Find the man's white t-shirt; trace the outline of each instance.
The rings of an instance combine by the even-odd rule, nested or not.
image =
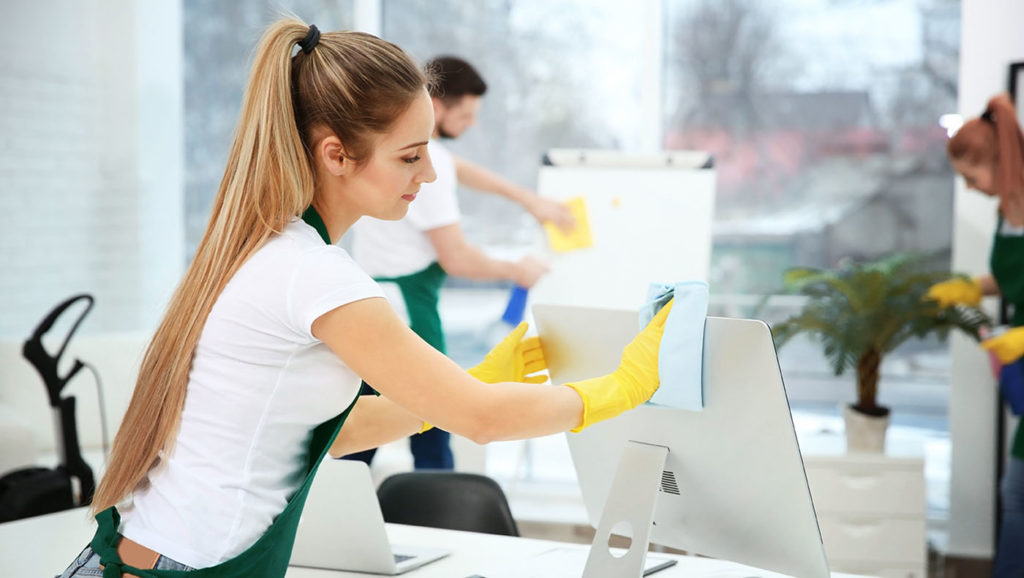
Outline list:
[[[363,216],[353,227],[353,258],[371,277],[395,277],[409,275],[423,270],[439,258],[426,232],[441,227],[458,223],[460,219],[457,197],[457,178],[454,160],[451,154],[437,139],[429,141],[428,149],[437,177],[435,181],[423,184],[416,199],[411,203],[407,215],[398,221],[386,221]]]
[[[121,534],[178,562],[197,568],[213,566],[243,552],[265,532],[303,481],[312,428],[346,410],[358,393],[361,379],[310,332],[314,321],[328,311],[354,301],[383,296],[379,287],[340,247],[326,244],[312,227],[297,219],[271,240],[240,268],[219,296],[205,324],[193,360],[183,412],[175,444],[148,474],[148,481],[133,493],[133,505],[124,510]]]

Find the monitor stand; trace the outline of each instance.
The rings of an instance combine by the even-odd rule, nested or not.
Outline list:
[[[585,566],[583,578],[602,578],[641,577],[644,573],[644,562],[649,547],[655,504],[668,451],[667,447],[632,441],[628,441],[624,450],[603,511]],[[613,528],[622,523],[628,524],[632,540],[629,549],[624,555],[617,557],[610,551],[608,542]]]

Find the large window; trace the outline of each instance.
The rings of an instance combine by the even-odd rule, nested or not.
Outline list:
[[[644,89],[662,87],[660,141],[665,149],[701,149],[714,153],[718,182],[711,278],[713,314],[750,316],[756,304],[780,285],[782,271],[793,266],[832,267],[845,258],[867,259],[902,250],[932,254],[935,267],[949,268],[954,178],[944,154],[946,135],[938,117],[955,110],[961,4],[956,0],[803,0],[799,1],[685,0],[657,3],[501,1],[478,2],[394,0],[383,2],[383,35],[423,60],[438,54],[459,54],[477,65],[490,84],[479,126],[451,145],[454,151],[528,185],[533,184],[541,154],[550,147],[595,147],[637,151],[650,137],[644,118]],[[880,402],[893,406],[895,423],[919,428],[938,439],[938,464],[948,458],[947,428],[948,358],[946,347],[932,341],[907,344],[884,364]],[[814,416],[838,416],[837,404],[853,400],[853,376],[833,377],[818,345],[797,338],[779,352],[794,408],[812,418],[797,420],[816,428]],[[486,245],[530,244],[538,233],[528,217],[502,200],[464,191],[459,194],[470,239]],[[528,450],[508,451],[520,473],[532,463],[536,478],[565,479],[557,467],[538,467],[565,459],[565,454],[539,442]],[[453,354],[467,362],[483,354],[479,334],[456,331],[449,342]],[[662,73],[656,80],[644,77],[650,30],[660,30]],[[793,312],[800,304],[777,298],[758,314],[774,320]],[[925,447],[932,468],[934,448]]]
[[[636,151],[648,137],[643,119],[644,88],[662,86],[662,142],[665,149],[705,149],[715,155],[718,182],[711,278],[714,314],[752,315],[754,305],[780,285],[782,271],[791,266],[831,267],[844,258],[872,258],[898,251],[920,251],[932,255],[936,267],[949,268],[954,178],[943,150],[947,136],[937,119],[955,109],[959,47],[959,0],[800,1],[692,0],[663,2],[659,12],[643,2],[628,9],[618,2],[543,2],[538,0],[478,2],[394,0],[384,2],[382,34],[422,60],[441,54],[461,55],[479,68],[490,85],[478,126],[451,144],[454,151],[529,186],[534,183],[541,153],[552,147],[594,147]],[[930,342],[908,344],[883,367],[882,401],[922,408],[944,421],[948,364],[945,346]],[[533,220],[503,199],[464,191],[459,194],[469,238],[484,245],[530,244],[539,234]],[[817,346],[798,339],[781,352],[795,398],[832,407],[853,397],[852,377],[833,378]],[[644,77],[647,34],[661,24],[663,73],[656,83]],[[782,300],[759,314],[779,319],[799,306]]]
[[[832,267],[845,258],[873,258],[899,251],[919,251],[934,255],[935,267],[949,268],[954,178],[945,155],[946,132],[938,123],[940,115],[955,110],[959,45],[959,2],[896,0],[869,2],[754,2],[739,0],[695,0],[665,3],[665,147],[713,151],[718,172],[715,233],[711,277],[719,312],[749,314],[756,297],[779,287],[782,271],[791,266]],[[905,408],[894,416],[929,415],[944,429],[948,364],[945,346],[932,342],[908,344],[886,361],[881,390],[882,402]],[[852,377],[832,378],[817,345],[801,339],[781,350],[783,367],[796,401],[833,404],[853,397]],[[782,302],[763,313],[771,319],[791,313],[799,304]]]
[[[871,259],[902,250],[932,254],[935,267],[948,269],[950,263],[954,178],[945,154],[946,132],[938,123],[940,116],[956,110],[960,35],[960,2],[956,0],[799,1],[691,0],[664,3],[664,146],[670,148],[709,150],[715,155],[718,181],[711,278],[715,314],[750,316],[760,299],[780,285],[782,271],[792,266],[831,267],[846,258]],[[927,459],[930,518],[941,527],[948,507],[949,446],[948,427],[949,355],[945,345],[932,341],[908,343],[885,358],[880,385],[880,402],[893,408],[892,421]],[[823,357],[820,344],[797,338],[779,352],[792,407],[812,428],[837,428],[837,404],[855,400],[854,375],[835,377]],[[801,303],[778,298],[757,313],[771,322],[795,312]]]
[[[490,168],[527,187],[534,187],[542,153],[556,147],[644,150],[657,141],[665,149],[701,149],[714,153],[717,185],[711,279],[713,314],[750,316],[763,296],[778,288],[783,270],[793,266],[832,267],[845,258],[870,258],[902,250],[930,253],[937,267],[949,267],[954,179],[944,153],[946,135],[938,117],[956,109],[961,0],[684,0],[625,3],[608,0],[480,0],[382,0],[378,33],[422,61],[445,53],[466,58],[478,68],[489,84],[478,125],[449,145],[455,153]],[[268,2],[246,10],[231,5],[185,0],[187,199],[189,256],[205,226],[237,116],[252,47],[262,27],[275,16]],[[909,344],[890,356],[882,369],[881,402],[894,407],[894,420],[945,436],[949,360],[944,345],[927,342]],[[853,398],[853,376],[833,377],[817,345],[797,339],[779,353],[795,410],[837,416],[836,405]],[[530,248],[541,234],[538,225],[518,207],[497,196],[459,191],[468,239],[489,248]],[[446,319],[451,353],[462,364],[478,360],[488,347],[487,310],[501,311],[504,291],[464,284],[460,290],[478,293],[442,301],[460,320]],[[357,27],[351,2],[296,0],[286,6],[324,29]],[[539,467],[550,454],[538,443],[528,464],[538,476],[563,477],[557,467]],[[800,304],[778,299],[760,313],[773,320],[792,312]],[[660,123],[650,123],[652,94],[660,94]]]

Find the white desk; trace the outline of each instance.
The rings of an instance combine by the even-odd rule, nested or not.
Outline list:
[[[560,547],[584,549],[588,546],[549,541],[388,524],[387,530],[392,543],[440,547],[455,550],[452,555],[403,575],[412,578],[465,578],[478,574],[488,578],[516,575],[514,568],[533,556]],[[5,576],[23,576],[46,577],[59,575],[91,538],[95,524],[87,518],[84,508],[23,520],[0,524],[0,568]],[[678,559],[677,565],[654,574],[658,578],[707,576],[721,578],[758,576],[768,578],[781,578],[780,574],[766,572],[725,561],[660,553],[656,555]],[[368,578],[368,574],[291,567],[286,575],[291,578],[355,577]],[[852,576],[833,572],[833,578]],[[502,569],[512,574],[499,574]],[[519,574],[516,578],[530,578]]]

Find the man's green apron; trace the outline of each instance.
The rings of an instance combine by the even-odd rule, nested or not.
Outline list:
[[[376,282],[393,282],[399,287],[410,318],[410,328],[426,342],[442,353],[446,354],[446,344],[439,312],[439,295],[447,274],[438,263],[434,262],[423,270],[409,275],[394,277],[375,277]]]
[[[1012,305],[1013,313],[1010,322],[1011,327],[1019,327],[1024,326],[1024,236],[1004,235],[1000,233],[1003,223],[1002,217],[1000,217],[993,243],[992,253],[990,259],[990,270],[999,288],[1004,300]],[[1012,456],[1018,459],[1024,459],[1024,428],[1019,421],[1017,426],[1011,451]]]
[[[393,277],[379,277],[374,279],[379,282],[391,282],[396,284],[401,292],[409,316],[410,328],[426,342],[442,353],[446,355],[446,343],[438,307],[440,292],[447,274],[438,263],[434,262],[423,270],[409,275]],[[416,469],[454,469],[454,457],[450,447],[448,432],[436,428],[410,438],[410,447]],[[372,459],[372,453],[366,452],[357,459]],[[369,385],[363,387],[363,393],[374,392]]]
[[[439,309],[439,300],[440,292],[447,275],[439,263],[433,262],[423,270],[407,275],[388,277],[375,277],[374,280],[380,283],[395,283],[400,290],[409,318],[410,329],[430,345],[443,354],[447,354],[446,342],[442,327]],[[410,447],[413,457],[415,469],[436,469],[449,470],[454,469],[454,456],[450,447],[450,434],[438,428],[434,428],[428,431],[410,438]],[[349,457],[368,463],[371,462],[377,450],[368,450]],[[364,383],[361,393],[365,395],[378,393],[368,384]]]
[[[144,578],[279,578],[285,575],[291,555],[297,528],[307,495],[319,466],[358,399],[358,395],[350,406],[341,414],[314,428],[308,449],[305,480],[265,533],[250,547],[239,555],[216,566],[188,571],[140,569],[124,565],[116,551],[120,518],[115,508],[111,507],[97,514],[98,528],[90,546],[99,556],[104,578],[120,578],[124,572]],[[316,229],[327,244],[331,242],[324,223],[311,206],[303,216],[304,220]]]

